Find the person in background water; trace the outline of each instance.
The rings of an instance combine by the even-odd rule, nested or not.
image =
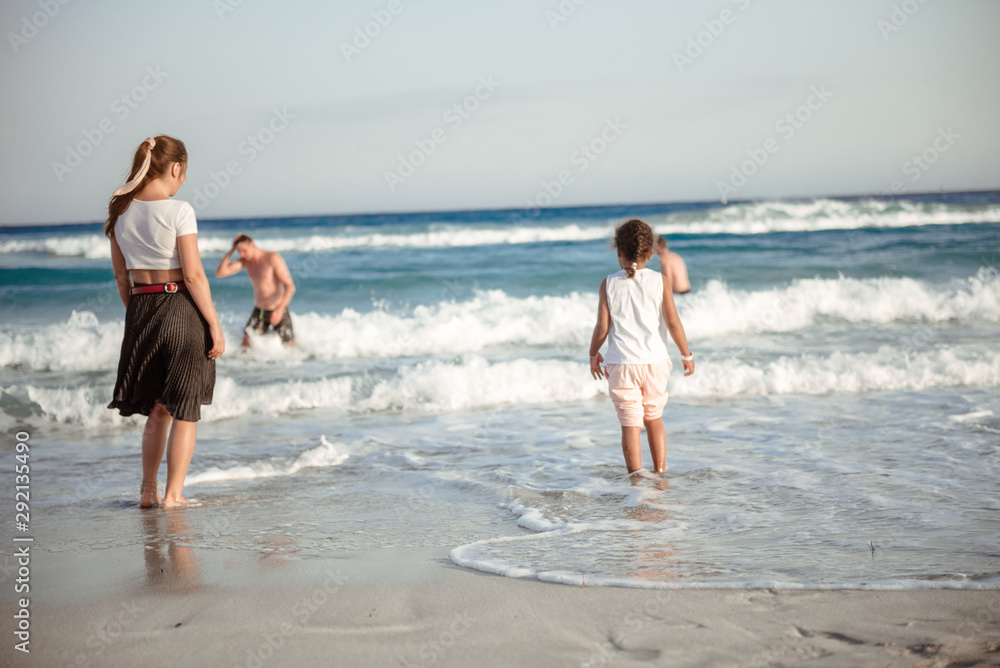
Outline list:
[[[677,253],[669,252],[667,240],[664,236],[659,236],[656,243],[656,252],[658,256],[660,272],[669,278],[673,294],[683,294],[690,291],[690,285],[685,261]]]
[[[186,179],[187,153],[182,141],[163,135],[145,140],[135,152],[128,182],[112,194],[104,233],[110,239],[112,263],[119,294],[126,308],[125,327],[111,408],[117,408],[123,417],[137,413],[148,416],[142,438],[142,477],[140,507],[173,507],[188,503],[181,493],[195,446],[200,407],[212,402],[215,382],[215,360],[224,353],[225,341],[198,250],[195,212],[189,203],[171,199]],[[158,470],[166,451],[167,481],[163,498],[158,497]]]
[[[266,334],[272,325],[286,346],[296,346],[291,316],[287,308],[295,291],[295,285],[284,261],[279,254],[262,250],[246,234],[238,234],[235,239],[232,248],[222,259],[215,272],[216,277],[229,277],[245,268],[253,285],[255,306],[246,324],[242,344],[245,350],[250,346],[250,331]],[[231,262],[233,253],[239,253],[240,259]]]
[[[695,366],[681,321],[675,306],[668,277],[644,267],[653,254],[655,238],[651,228],[641,220],[632,219],[616,228],[614,242],[621,270],[605,278],[600,285],[598,315],[590,348],[590,371],[595,379],[607,378],[611,397],[621,426],[621,443],[627,469],[630,475],[642,468],[641,431],[645,425],[654,471],[661,474],[665,471],[666,435],[661,416],[667,400],[666,387],[671,368],[666,339],[667,331],[680,350],[686,377],[694,372]],[[606,360],[599,351],[605,341],[609,341]]]

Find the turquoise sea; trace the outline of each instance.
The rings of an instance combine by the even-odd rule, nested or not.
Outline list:
[[[300,346],[286,350],[274,339],[259,339],[248,355],[237,348],[253,299],[247,276],[210,280],[228,340],[211,406],[206,407],[185,494],[201,501],[171,527],[174,539],[209,550],[248,550],[316,560],[363,549],[446,548],[454,564],[504,575],[573,583],[658,587],[998,587],[1000,579],[1000,192],[882,197],[545,209],[199,221],[199,246],[210,271],[240,231],[284,256],[298,287],[291,309]],[[138,498],[140,421],[108,411],[125,315],[113,283],[108,242],[95,224],[0,229],[0,421],[3,456],[11,459],[17,430],[31,434],[36,550],[65,551],[143,544]],[[609,242],[614,225],[631,216],[647,220],[687,262],[694,290],[676,301],[698,364],[694,377],[672,376],[664,419],[668,435],[668,473],[629,479],[625,474],[615,416],[604,384],[590,379],[586,359],[601,278],[618,269]],[[104,521],[120,514],[136,514],[136,525]]]

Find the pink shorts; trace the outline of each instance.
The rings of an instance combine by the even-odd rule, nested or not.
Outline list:
[[[666,389],[671,367],[669,360],[656,364],[606,364],[610,393],[621,426],[642,426],[644,421],[660,418],[668,398]]]

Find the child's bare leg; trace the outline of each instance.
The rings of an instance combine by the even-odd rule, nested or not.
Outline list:
[[[141,494],[140,507],[149,507],[157,505],[160,501],[157,488],[158,471],[167,443],[167,438],[172,419],[165,406],[157,403],[154,407],[147,419],[142,438],[142,457],[143,483],[141,487]]]
[[[665,472],[666,440],[665,428],[660,417],[652,420],[644,420],[654,471],[661,474]]]
[[[194,450],[196,438],[197,422],[186,421],[175,419],[170,433],[167,454],[167,483],[163,501],[163,507],[169,507],[187,503],[182,494],[183,485]]]
[[[630,474],[642,467],[641,446],[641,427],[622,426],[622,448],[627,469]]]

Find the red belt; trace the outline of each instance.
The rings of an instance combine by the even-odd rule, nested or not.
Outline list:
[[[157,293],[173,293],[187,290],[186,285],[182,282],[178,283],[174,282],[132,287],[130,290],[130,295]]]

